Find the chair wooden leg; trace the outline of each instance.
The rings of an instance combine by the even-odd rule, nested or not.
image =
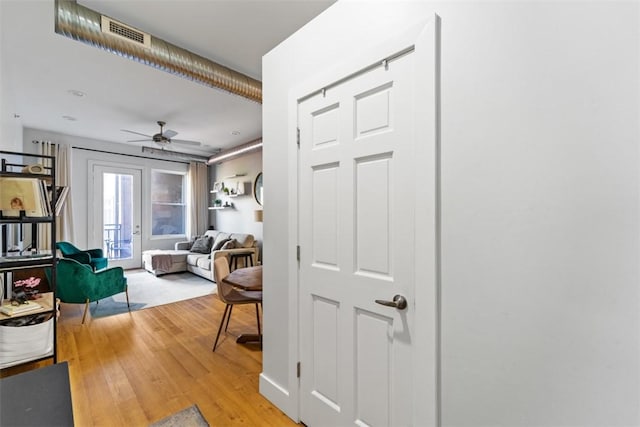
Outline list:
[[[225,328],[225,334],[227,331],[230,320],[233,308],[233,305],[229,305],[229,311]]]
[[[231,305],[227,304],[225,307],[225,309],[216,337],[213,348],[214,353],[215,352],[221,331],[224,323],[227,316],[227,312],[228,312]]]
[[[88,298],[86,300],[85,307],[81,323],[84,324],[87,312],[89,307],[89,304],[90,302]]]
[[[259,308],[259,304],[256,303],[255,305],[256,309],[256,314],[258,331],[258,335],[261,336],[261,330],[260,319]]]

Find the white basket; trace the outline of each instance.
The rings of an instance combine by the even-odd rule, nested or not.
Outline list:
[[[25,326],[0,326],[0,368],[4,368],[40,358],[53,355],[53,318],[40,324]]]

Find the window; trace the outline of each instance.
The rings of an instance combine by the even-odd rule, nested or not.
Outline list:
[[[151,175],[151,190],[152,236],[156,237],[163,236],[184,235],[186,228],[186,214],[185,175],[181,173],[152,170]]]

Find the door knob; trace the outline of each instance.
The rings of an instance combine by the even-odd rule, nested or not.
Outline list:
[[[384,300],[375,300],[375,302],[382,305],[396,308],[400,310],[403,310],[407,308],[407,300],[401,295],[395,295],[392,301]]]

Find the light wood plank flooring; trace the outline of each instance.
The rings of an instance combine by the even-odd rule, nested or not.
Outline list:
[[[211,426],[294,426],[297,425],[258,393],[258,377],[261,370],[262,351],[256,344],[236,344],[234,334],[256,331],[255,309],[253,305],[235,307],[227,336],[223,333],[215,353],[211,349],[225,305],[216,296],[210,295],[194,299],[104,318],[92,319],[88,316],[85,324],[81,325],[82,306],[62,304],[58,328],[58,361],[68,361],[75,422],[77,426],[145,426],[196,403]],[[34,364],[3,370],[2,377],[38,366]]]

